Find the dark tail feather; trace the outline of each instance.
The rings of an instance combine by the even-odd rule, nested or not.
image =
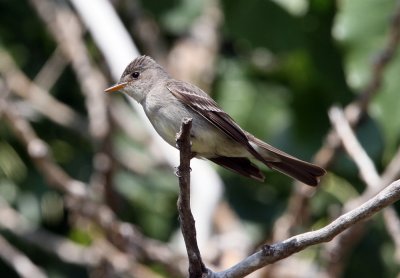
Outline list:
[[[321,175],[322,177],[326,173],[325,170],[315,165],[302,161],[296,159],[286,158],[288,157],[282,158],[281,156],[282,162],[272,162],[268,163],[268,166],[275,170],[283,173],[299,181],[311,186],[317,186],[319,183]]]
[[[208,159],[221,166],[228,169],[247,177],[260,181],[264,181],[264,176],[260,170],[256,165],[252,164],[250,160],[246,158],[238,157],[227,157],[219,156],[221,157],[209,158]]]
[[[324,175],[327,172],[322,168],[313,164],[300,160],[262,141],[250,134],[247,134],[249,140],[259,148],[256,150],[263,159],[257,158],[269,167],[273,169],[283,173],[299,181],[311,186],[317,186],[320,180],[320,177]]]

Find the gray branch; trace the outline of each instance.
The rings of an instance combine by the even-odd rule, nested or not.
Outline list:
[[[359,222],[369,218],[384,208],[392,204],[400,199],[400,179],[391,184],[370,200],[336,219],[328,225],[318,230],[297,235],[278,243],[271,245],[265,245],[262,250],[255,253],[229,269],[224,271],[213,274],[212,278],[231,278],[242,277],[263,267],[285,258],[310,246],[325,242],[332,240],[335,236]]]
[[[190,134],[192,123],[192,119],[186,117],[182,122],[181,130],[177,135],[176,143],[178,148],[180,151],[180,164],[177,171],[177,175],[179,180],[179,187],[180,189],[178,203],[178,209],[181,225],[181,229],[184,239],[187,251],[189,262],[189,277],[201,277],[208,272],[207,271],[202,260],[200,252],[197,244],[195,223],[190,206],[190,161],[192,157],[191,149]]]
[[[183,236],[185,240],[189,261],[189,271],[190,277],[230,278],[243,277],[265,266],[281,260],[310,246],[330,241],[340,233],[356,224],[369,218],[384,208],[389,206],[400,199],[400,180],[395,181],[384,189],[374,197],[356,208],[342,215],[328,225],[318,230],[297,235],[283,241],[270,245],[264,245],[262,249],[227,270],[219,272],[214,272],[207,270],[202,261],[200,253],[197,245],[196,236],[195,223],[190,208],[190,160],[192,156],[190,145],[190,137],[191,119],[183,119],[181,132],[177,135],[177,144],[180,151],[181,163],[177,172],[179,178],[180,192],[178,203],[179,214],[181,221],[181,228]]]

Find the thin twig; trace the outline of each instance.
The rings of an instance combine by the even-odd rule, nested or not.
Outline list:
[[[357,100],[346,106],[345,110],[345,114],[351,126],[353,127],[358,124],[359,121],[366,112],[369,105],[373,97],[378,93],[383,81],[383,74],[388,65],[394,57],[400,40],[400,0],[394,6],[394,13],[390,22],[387,40],[382,50],[377,53],[371,67],[371,78],[360,94]],[[326,167],[332,160],[336,151],[341,145],[341,141],[334,129],[331,129],[326,138],[327,139],[324,145],[317,154],[315,160],[321,166]]]
[[[336,133],[341,140],[344,147],[347,152],[352,159],[356,164],[359,170],[361,178],[368,187],[372,188],[379,185],[380,181],[380,177],[377,171],[373,162],[359,142],[354,133],[351,127],[349,122],[345,116],[343,110],[338,107],[332,107],[329,111],[329,117]]]
[[[222,12],[219,6],[219,0],[206,0],[201,14],[194,22],[188,31],[188,34],[179,39],[174,45],[168,55],[168,71],[176,78],[194,83],[206,91],[209,91],[216,72],[215,62],[220,44],[220,28],[222,21]]]
[[[367,186],[367,190],[360,197],[373,191],[382,189],[385,185],[387,178],[382,178],[378,173],[373,162],[367,154],[357,139],[344,113],[344,111],[337,107],[330,108],[329,114],[332,124],[342,142],[345,149],[349,155],[356,164],[359,170],[361,178]],[[330,275],[337,277],[341,275],[346,261],[347,255],[353,246],[360,240],[366,229],[365,224],[361,223],[346,231],[336,238],[331,243],[327,245],[326,251],[329,264],[327,268]],[[386,227],[396,246],[396,253],[400,253],[400,239],[398,234],[400,227],[395,226],[400,222],[393,207],[387,207],[383,213]],[[359,204],[356,199],[346,203],[343,207],[343,211],[347,211]]]
[[[0,72],[3,76],[7,87],[15,94],[29,101],[35,109],[52,121],[60,125],[74,130],[83,135],[86,135],[87,123],[83,116],[78,113],[65,104],[57,100],[48,92],[44,90],[28,78],[17,65],[9,53],[5,49],[0,49]]]
[[[400,220],[398,215],[393,207],[389,207],[391,208],[386,208],[383,212],[383,217],[385,222],[386,228],[394,243],[396,247],[394,254],[394,258],[397,262],[397,264],[400,264]]]
[[[332,274],[335,273],[340,276],[343,269],[343,264],[346,259],[346,254],[351,247],[362,237],[363,232],[363,228],[361,224],[357,224],[341,234],[326,246],[325,250],[326,256],[330,263],[328,272]],[[358,197],[344,204],[342,211],[346,212],[366,202],[386,186],[385,185],[396,179],[400,176],[400,147],[399,149],[381,176],[382,177],[378,186],[369,187]],[[388,215],[384,211],[384,216],[386,223],[388,232],[389,232],[396,246],[396,259],[399,259],[397,255],[400,249],[400,231],[398,232],[400,226],[396,226],[398,219],[396,212],[392,213],[390,207]],[[390,218],[394,216],[396,220]]]
[[[66,5],[60,6],[54,2],[46,0],[30,0],[32,6],[46,25],[48,29],[53,36],[65,57],[69,60],[81,87],[81,91],[85,95],[87,111],[88,111],[90,133],[93,139],[101,139],[107,136],[109,129],[109,123],[107,119],[107,114],[105,102],[105,95],[101,93],[107,85],[104,77],[100,71],[95,68],[90,60],[90,56],[83,41],[82,35],[83,31],[77,18]]]
[[[394,180],[400,176],[400,146],[392,158],[392,159],[388,164],[385,169],[382,175],[381,174],[383,184],[387,184],[391,181]]]
[[[59,47],[57,47],[49,58],[34,78],[33,82],[43,89],[48,91],[52,88],[63,72],[68,64],[66,60]]]
[[[179,180],[179,187],[180,189],[178,203],[177,205],[181,224],[181,228],[187,251],[189,262],[189,278],[201,277],[208,272],[207,271],[201,257],[201,255],[197,244],[195,223],[190,206],[190,161],[192,157],[191,149],[190,132],[192,124],[192,119],[186,117],[182,122],[181,130],[177,135],[176,143],[180,153],[180,164],[178,168],[177,173]]]

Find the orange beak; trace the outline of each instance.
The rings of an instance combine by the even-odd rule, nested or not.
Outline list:
[[[124,88],[128,83],[129,82],[121,82],[123,83],[119,83],[112,86],[106,89],[105,88],[105,92],[110,93],[118,91]]]

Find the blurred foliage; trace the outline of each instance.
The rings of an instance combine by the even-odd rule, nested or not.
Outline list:
[[[334,26],[333,33],[346,51],[343,53],[346,59],[345,68],[348,73],[347,78],[349,85],[356,89],[360,89],[367,83],[371,76],[370,65],[373,60],[379,58],[374,56],[381,47],[387,34],[387,26],[390,21],[390,16],[382,17],[383,13],[389,15],[393,8],[393,1],[389,0],[378,1],[370,0],[364,1],[360,0],[352,1],[347,0],[343,4],[343,12],[338,15],[336,25]],[[375,120],[379,122],[379,126],[384,135],[385,147],[385,161],[389,160],[399,144],[400,126],[400,113],[398,106],[400,103],[395,97],[400,90],[400,83],[398,80],[398,74],[400,71],[399,52],[397,52],[397,56],[389,66],[384,79],[384,85],[372,105],[370,111]],[[368,13],[370,16],[357,16]]]
[[[327,116],[327,109],[334,104],[346,105],[355,98],[371,77],[370,67],[375,54],[381,49],[386,39],[390,16],[396,1],[392,0],[300,0],[296,1],[274,0],[221,0],[221,7],[224,17],[220,50],[217,59],[212,95],[242,126],[259,137],[292,154],[309,160],[319,147],[330,126]],[[70,225],[61,196],[46,185],[46,181],[34,168],[24,149],[0,117],[0,196],[36,225],[65,236],[83,245],[89,244],[96,235],[89,230]],[[177,225],[176,198],[177,192],[176,179],[171,169],[158,165],[145,176],[135,175],[125,170],[117,170],[113,180],[118,199],[118,213],[121,218],[137,225],[146,235],[165,241],[169,240]],[[225,197],[245,224],[254,226],[260,240],[270,233],[274,222],[284,210],[292,190],[292,181],[280,174],[266,170],[267,180],[265,184],[252,181],[218,168],[226,184]],[[23,71],[30,77],[34,77],[55,49],[55,43],[27,1],[0,0],[0,46],[10,52]],[[369,116],[364,119],[357,130],[360,141],[380,169],[385,167],[400,143],[400,101],[397,94],[400,90],[400,52],[385,72],[384,84],[370,106]],[[36,113],[30,120],[39,136],[48,143],[57,162],[74,178],[88,182],[92,171],[92,162],[95,145],[82,135],[58,126]],[[380,218],[370,222],[370,231],[357,246],[348,262],[344,277],[395,277],[400,268],[393,260],[394,249]],[[332,167],[332,171],[311,201],[312,227],[317,228],[329,222],[332,211],[364,189],[354,164],[342,152]],[[161,40],[170,46],[180,37],[186,34],[191,24],[201,12],[206,0],[142,0],[135,3],[137,9],[157,23],[161,33]],[[88,277],[85,269],[65,264],[5,233],[7,238],[35,262],[43,267],[51,277]],[[67,67],[50,93],[85,116],[85,104],[73,72]],[[114,143],[117,148],[131,149],[149,155],[141,146],[127,138],[115,136]],[[128,0],[112,1],[127,25],[135,19],[126,7],[133,4]],[[15,273],[0,260],[0,272],[8,277],[16,277]],[[95,59],[100,59],[97,50],[90,44]]]

